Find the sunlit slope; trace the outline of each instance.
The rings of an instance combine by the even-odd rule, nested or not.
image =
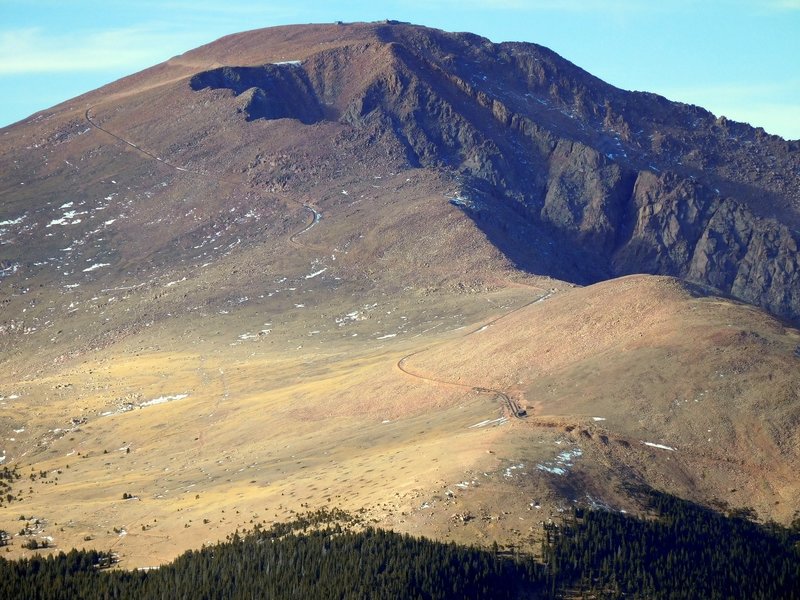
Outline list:
[[[584,430],[583,440],[599,455],[612,452],[650,484],[708,502],[716,499],[737,506],[752,506],[765,516],[788,520],[796,509],[797,471],[800,443],[796,427],[800,416],[800,333],[751,307],[706,295],[672,279],[636,275],[570,291],[531,305],[453,345],[443,345],[409,359],[409,367],[429,375],[509,390],[530,408],[529,425],[555,423]]]

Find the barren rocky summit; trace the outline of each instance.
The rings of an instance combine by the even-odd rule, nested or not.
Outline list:
[[[438,167],[460,178],[467,214],[525,270],[585,283],[631,273],[668,274],[701,283],[785,317],[800,317],[800,271],[797,263],[800,219],[800,144],[715,116],[700,108],[672,102],[652,94],[621,91],[601,81],[544,48],[533,44],[494,44],[473,35],[447,33],[400,24],[341,28],[340,39],[295,53],[303,60],[252,67],[226,66],[194,75],[191,88],[232,90],[248,119],[295,118],[307,124],[324,119],[349,126],[365,142],[362,148],[379,143],[401,148],[408,167]],[[196,53],[205,57],[219,52],[221,61],[230,60],[225,50],[236,45],[254,46],[263,33],[253,32],[225,39]],[[315,40],[336,30],[311,29],[293,34]],[[557,252],[557,262],[547,254]]]

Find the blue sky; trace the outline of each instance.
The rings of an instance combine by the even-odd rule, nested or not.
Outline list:
[[[749,123],[790,139],[800,139],[800,0],[501,0],[435,0],[320,2],[297,0],[130,0],[0,0],[0,127],[45,108],[230,33],[255,28],[294,23],[396,19],[456,31],[470,31],[497,41],[530,41],[545,45],[583,68],[618,87],[656,92],[675,100],[701,105],[718,115]]]

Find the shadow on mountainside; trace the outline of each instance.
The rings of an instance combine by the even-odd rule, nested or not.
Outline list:
[[[566,245],[563,233],[546,224],[536,223],[527,215],[524,205],[484,195],[478,202],[456,198],[450,202],[460,208],[486,237],[516,268],[531,274],[547,276],[581,285],[587,285],[613,277],[613,273],[604,264],[603,257],[589,252],[578,244]]]

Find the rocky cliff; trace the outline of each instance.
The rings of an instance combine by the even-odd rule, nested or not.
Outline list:
[[[327,40],[296,64],[273,64],[243,69],[235,65],[194,75],[190,85],[201,94],[209,87],[229,89],[240,98],[239,109],[250,119],[295,118],[307,125],[324,119],[348,126],[362,142],[363,151],[382,142],[401,146],[407,165],[440,168],[452,177],[461,206],[499,247],[523,269],[586,283],[629,273],[670,274],[709,286],[789,319],[800,319],[800,232],[800,143],[765,134],[764,130],[718,118],[701,108],[673,102],[652,94],[624,91],[604,83],[545,48],[532,44],[495,44],[471,34],[454,34],[402,24],[389,23],[358,27],[348,40],[349,26],[342,26],[339,41]],[[257,46],[258,31],[237,36],[237,45]],[[224,53],[231,39],[203,49],[204,54]]]

